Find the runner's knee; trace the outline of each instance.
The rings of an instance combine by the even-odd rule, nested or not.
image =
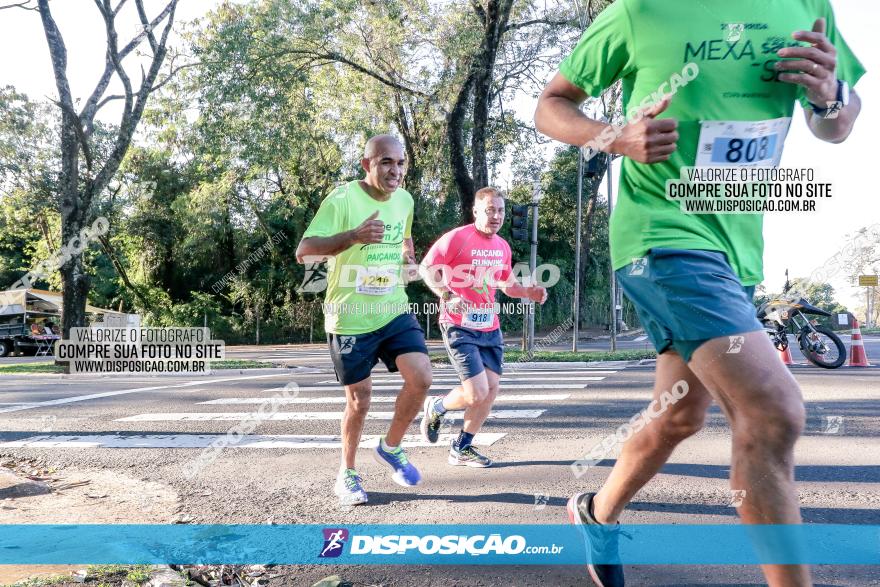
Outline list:
[[[423,392],[428,390],[432,384],[432,375],[430,370],[426,370],[424,371],[418,371],[409,373],[404,376],[404,380],[405,386],[412,389],[416,389]]]
[[[370,404],[371,384],[368,382],[361,382],[348,386],[348,395],[347,408],[352,412],[359,415],[364,415],[368,412]]]
[[[483,382],[478,383],[472,383],[471,385],[463,386],[463,398],[468,407],[472,407],[483,403],[489,395],[489,387]]]
[[[672,441],[679,442],[699,432],[704,426],[707,410],[711,400],[708,396],[698,401],[689,401],[680,403],[668,411],[660,421],[659,431],[664,438]]]
[[[736,410],[737,414],[733,423],[734,441],[746,449],[775,451],[790,448],[804,430],[806,417],[805,409],[796,385],[787,383],[779,384],[768,383],[759,385],[758,397],[773,398],[767,402],[758,400]]]

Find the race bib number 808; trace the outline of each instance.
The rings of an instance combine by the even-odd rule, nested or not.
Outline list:
[[[791,120],[790,116],[776,119],[761,121],[702,121],[695,166],[701,167],[746,166],[775,167],[779,165],[785,139]]]

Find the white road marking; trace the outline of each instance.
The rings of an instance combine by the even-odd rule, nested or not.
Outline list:
[[[500,381],[502,385],[509,383],[539,383],[545,381],[569,381],[573,382],[582,381],[600,381],[606,377],[587,376],[563,377],[550,377],[542,376],[530,379],[521,377],[511,378],[502,377]],[[460,379],[456,377],[433,377],[433,383],[460,383]],[[386,378],[381,379],[373,378],[371,383],[402,383],[402,379],[398,378],[394,379]],[[337,383],[336,381],[328,380],[319,382],[320,383],[333,384]]]
[[[286,412],[266,413],[262,414],[258,412],[230,412],[186,413],[150,413],[121,418],[114,421],[127,422],[156,422],[179,421],[243,421],[247,420],[268,421],[337,421],[342,418],[343,412]],[[546,410],[501,410],[490,412],[488,419],[532,419],[540,417]],[[371,412],[367,414],[367,420],[392,420],[395,412],[388,412]],[[460,412],[447,412],[447,419],[460,420],[464,413]],[[422,414],[418,413],[416,419],[420,418]]]
[[[342,404],[346,403],[346,397],[341,396],[315,397],[293,397],[265,398],[223,398],[197,403],[208,405],[239,405],[271,403],[278,405],[301,404]],[[560,401],[571,398],[569,394],[531,394],[507,395],[501,394],[495,398],[495,403],[502,402]],[[372,396],[370,399],[371,403],[394,403],[398,396]]]
[[[642,335],[644,336],[635,337],[637,338],[633,339],[633,342],[640,342],[648,339],[647,335]]]
[[[7,413],[29,409],[33,409],[103,398],[148,391],[153,391],[210,385],[230,381],[239,381],[275,377],[290,377],[286,372],[277,374],[231,377],[210,380],[206,381],[202,380],[170,385],[163,385],[139,388],[105,392],[38,402],[30,404],[0,408],[0,413]]]
[[[532,383],[528,384],[510,384],[502,385],[502,390],[510,390],[514,389],[531,390],[538,388],[543,389],[578,390],[587,389],[587,384],[545,384]],[[312,392],[341,390],[341,386],[337,385],[320,385],[298,386],[299,392]],[[401,384],[392,384],[390,385],[372,385],[372,391],[400,391]],[[448,391],[449,385],[432,385],[429,389],[432,391]],[[286,389],[281,387],[262,390],[266,392],[280,392]]]
[[[227,438],[226,434],[207,434],[199,435],[177,434],[157,434],[123,435],[101,434],[97,435],[45,435],[29,437],[22,440],[0,443],[0,448],[204,448],[208,447],[222,438]],[[263,449],[282,448],[304,449],[309,448],[341,448],[341,440],[339,436],[327,435],[245,435],[236,443],[229,443],[226,448],[259,448]],[[441,434],[437,444],[431,444],[423,440],[420,435],[406,435],[403,439],[403,445],[409,447],[427,447],[438,446],[445,449],[457,435],[453,434]],[[481,446],[490,446],[505,436],[505,433],[478,433],[474,439],[474,444]],[[374,448],[378,443],[380,435],[364,435],[359,448]]]

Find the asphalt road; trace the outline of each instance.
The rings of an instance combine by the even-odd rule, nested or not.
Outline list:
[[[353,509],[340,509],[331,493],[339,456],[336,440],[341,393],[316,346],[309,368],[233,372],[193,378],[0,376],[0,461],[46,471],[55,492],[0,501],[0,523],[313,523],[317,524],[510,523],[565,523],[565,501],[570,494],[599,486],[613,463],[613,456],[577,480],[568,466],[643,407],[649,398],[654,367],[616,364],[588,369],[508,369],[500,400],[478,443],[499,465],[482,471],[447,466],[445,446],[412,446],[408,452],[426,480],[415,489],[399,488],[362,448],[359,463],[371,504]],[[799,492],[805,522],[880,524],[880,417],[876,408],[880,393],[880,368],[825,370],[798,364],[791,369],[803,389],[808,411],[808,430],[797,446]],[[626,523],[735,523],[735,511],[729,505],[729,432],[719,411],[714,407],[705,430],[681,446],[663,472],[638,494],[622,520]],[[278,584],[307,585],[334,573],[360,585],[584,585],[584,572],[578,567],[306,567],[282,567]],[[627,569],[630,585],[762,585],[760,571],[747,567],[634,566]],[[249,423],[248,416],[274,395],[290,397],[271,420],[252,424],[244,441],[206,462],[196,460],[210,441]],[[815,570],[817,585],[880,586],[877,567],[820,567]],[[398,378],[378,369],[371,413],[377,418],[390,411]],[[453,371],[442,367],[434,371],[438,394],[453,384]],[[384,433],[388,420],[368,420],[366,438]]]
[[[307,345],[227,346],[226,350],[226,358],[260,360],[267,360],[288,365],[312,366],[317,365],[330,365],[325,343]],[[651,343],[644,334],[621,336],[617,345],[618,350],[652,350]],[[880,335],[864,335],[863,340],[868,358],[873,363],[880,364]],[[579,351],[610,351],[610,341],[607,337],[579,341]],[[797,346],[797,342],[793,336],[789,336],[793,358],[796,363],[807,363]],[[547,350],[571,351],[571,338],[546,347]],[[508,333],[505,338],[507,347],[514,349],[520,349],[520,339]],[[441,340],[429,341],[429,350],[442,352],[444,348]],[[851,335],[843,334],[841,338],[846,346],[848,355],[851,344]]]

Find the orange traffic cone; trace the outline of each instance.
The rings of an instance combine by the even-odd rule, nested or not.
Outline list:
[[[867,367],[871,366],[868,362],[859,326],[858,321],[854,319],[851,342],[849,367]]]
[[[790,346],[786,346],[785,350],[779,351],[780,357],[784,365],[793,365],[794,363],[790,349]]]

